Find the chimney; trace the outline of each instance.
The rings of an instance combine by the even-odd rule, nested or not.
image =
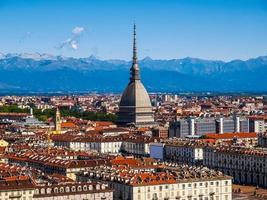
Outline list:
[[[220,116],[219,121],[219,133],[222,134],[223,134],[224,131],[222,130],[224,129],[223,126],[223,119],[224,121],[223,116]]]

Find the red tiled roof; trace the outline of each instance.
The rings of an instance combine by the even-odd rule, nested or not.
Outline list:
[[[62,122],[61,125],[62,128],[75,128],[76,126],[74,123],[70,122]]]
[[[257,134],[255,133],[228,133],[218,134],[214,133],[210,133],[205,135],[209,138],[207,139],[226,139],[241,138],[256,138],[257,136]]]

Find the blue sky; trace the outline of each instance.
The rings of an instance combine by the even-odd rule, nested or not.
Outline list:
[[[118,58],[130,60],[132,51],[132,28],[134,20],[137,25],[137,36],[139,59],[148,56],[158,59],[165,59],[189,57],[196,57],[206,59],[219,59],[223,60],[246,59],[263,55],[267,55],[267,0],[138,0],[41,0],[0,0],[0,52],[7,53],[37,52],[76,57],[87,57],[93,54],[102,59]]]

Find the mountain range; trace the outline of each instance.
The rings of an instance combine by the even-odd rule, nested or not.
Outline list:
[[[100,92],[122,92],[129,80],[129,69],[131,66],[131,61],[115,59],[111,60],[102,60],[92,56],[85,58],[75,58],[36,53],[10,54],[6,54],[0,53],[0,91],[13,91],[54,92],[80,92],[84,91],[89,92],[95,91]],[[216,60],[207,60],[189,57],[181,59],[157,60],[147,57],[139,61],[142,80],[148,91],[153,92],[178,92],[193,91],[197,92],[201,91],[228,92],[267,92],[267,55],[243,61],[241,60],[233,60],[228,62]]]

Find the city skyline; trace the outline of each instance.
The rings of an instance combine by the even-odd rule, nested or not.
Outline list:
[[[0,53],[31,53],[35,52],[72,57],[88,57],[92,54],[101,59],[120,59],[131,60],[131,41],[129,36],[133,22],[137,22],[139,59],[149,56],[155,59],[167,59],[189,57],[227,61],[237,59],[246,60],[250,58],[266,55],[266,37],[267,29],[265,25],[267,18],[267,1],[256,0],[236,1],[211,1],[207,0],[203,2],[195,1],[170,1],[166,3],[162,1],[133,1],[129,2],[115,1],[77,1],[0,1],[0,22],[5,25],[0,27],[1,35],[0,40],[1,44]]]
[[[134,0],[130,1],[116,0],[0,0],[0,76],[0,199],[47,200],[69,199],[76,200],[213,200],[267,199],[267,47],[267,0]]]

